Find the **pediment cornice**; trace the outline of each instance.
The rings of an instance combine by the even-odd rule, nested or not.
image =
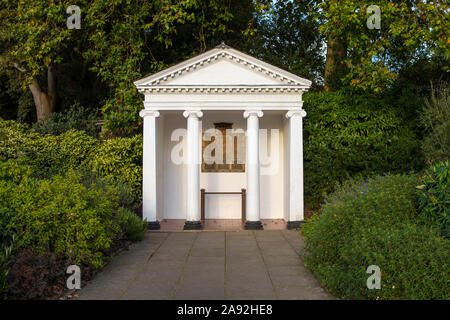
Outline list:
[[[262,61],[222,44],[219,46],[203,54],[197,56],[157,73],[137,81],[134,83],[140,92],[160,92],[158,93],[171,92],[208,93],[253,92],[260,93],[269,92],[273,93],[278,92],[291,92],[306,91],[311,85],[311,81],[304,79],[286,71]],[[187,74],[196,72],[221,59],[226,59],[234,64],[240,65],[259,76],[263,75],[272,79],[274,84],[253,84],[249,85],[236,83],[230,83],[225,85],[209,84],[207,83],[200,85],[171,84],[172,80]],[[237,78],[235,82],[240,81]]]

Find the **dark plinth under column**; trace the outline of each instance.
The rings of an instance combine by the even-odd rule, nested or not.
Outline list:
[[[160,230],[160,225],[159,221],[152,221],[148,222],[148,230]]]
[[[244,224],[244,229],[249,230],[263,230],[263,227],[261,221],[246,221],[245,226]]]
[[[306,222],[304,221],[288,221],[287,224],[287,229],[291,230],[292,229],[298,229],[302,226],[300,225]]]
[[[186,230],[201,230],[202,228],[202,226],[201,221],[186,221],[183,229]]]

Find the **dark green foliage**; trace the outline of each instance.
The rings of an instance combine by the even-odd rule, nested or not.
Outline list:
[[[0,299],[2,299],[4,294],[5,288],[6,290],[8,286],[7,281],[7,277],[9,273],[9,268],[11,255],[13,252],[15,248],[15,238],[13,237],[11,241],[12,242],[4,243],[0,244]]]
[[[251,48],[248,52],[267,62],[289,71],[297,75],[313,81],[312,90],[320,88],[323,84],[323,74],[325,62],[325,58],[323,54],[324,37],[319,30],[319,23],[313,19],[312,13],[316,8],[315,0],[295,0],[293,1],[274,1],[271,10],[271,14],[263,17],[257,20],[257,31],[255,35],[251,40]]]
[[[9,244],[12,240],[13,234],[7,227],[13,215],[13,211],[7,208],[0,207],[0,249],[2,249],[2,246],[5,245]]]
[[[429,163],[432,163],[438,161],[450,160],[450,97],[448,93],[448,88],[443,87],[437,94],[433,93],[430,99],[425,100],[425,106],[421,115],[421,121],[426,133],[423,142],[423,151]]]
[[[77,264],[82,262],[89,263],[97,267],[102,265],[103,259],[103,251],[107,249],[118,232],[118,225],[115,221],[115,213],[118,207],[118,190],[112,186],[105,187],[103,183],[83,185],[81,176],[71,170],[64,176],[55,175],[51,180],[43,179],[25,178],[18,184],[0,179],[0,192],[1,206],[6,207],[15,212],[9,225],[23,241],[24,246],[28,247],[38,254],[44,254],[51,252],[59,255],[63,254]]]
[[[130,138],[117,138],[104,141],[96,148],[96,152],[92,156],[89,161],[88,166],[95,172],[106,178],[115,184],[123,184],[129,187],[129,193],[137,202],[141,196],[142,170],[142,135],[137,135]]]
[[[13,251],[15,239],[14,233],[10,230],[7,227],[10,221],[13,216],[13,212],[7,208],[0,207],[0,300],[2,297],[3,291],[6,289],[7,285],[6,281],[9,270],[10,258],[11,254]]]
[[[0,139],[2,143],[0,147],[0,160],[12,159],[26,165],[29,170],[33,171],[36,178],[49,178],[56,174],[63,174],[71,168],[78,170],[91,171],[110,181],[119,188],[122,200],[127,208],[134,210],[139,206],[141,195],[142,167],[142,136],[138,135],[130,138],[120,138],[102,141],[97,140],[80,131],[70,130],[60,135],[43,135],[29,129],[27,125],[19,124],[13,121],[5,121],[0,119]]]
[[[11,159],[18,159],[35,168],[37,177],[50,177],[55,174],[63,173],[70,168],[77,168],[90,158],[90,156],[97,144],[96,140],[82,132],[71,130],[62,134],[57,136],[49,135],[41,135],[31,130],[25,125],[20,125],[11,121],[4,121],[0,119],[0,138],[3,142],[0,146],[0,160]]]
[[[142,137],[123,138],[101,142],[81,131],[69,130],[59,135],[41,134],[31,129],[26,125],[0,119],[0,224],[0,295],[11,297],[41,298],[50,294],[59,294],[51,291],[60,290],[64,287],[59,270],[63,270],[67,263],[84,264],[84,270],[100,267],[109,253],[116,245],[112,246],[113,242],[119,239],[121,232],[134,241],[141,239],[146,229],[146,223],[141,221],[136,215],[128,216],[129,210],[137,210],[141,201],[141,185]],[[23,274],[32,266],[40,271]],[[19,240],[12,244],[13,234]],[[125,208],[119,214],[118,207]],[[49,286],[56,289],[43,288]]]
[[[423,128],[421,127],[419,119],[422,114],[426,99],[432,96],[433,92],[444,90],[447,86],[446,84],[450,78],[450,74],[444,70],[443,66],[448,65],[445,58],[438,56],[421,58],[407,66],[403,67],[400,71],[398,77],[393,84],[383,91],[383,95],[390,105],[402,115],[402,119],[411,123],[412,126],[422,138]]]
[[[94,138],[98,138],[99,131],[100,127],[98,123],[99,115],[94,111],[86,109],[78,103],[76,103],[67,110],[62,112],[53,113],[33,125],[33,129],[37,132],[43,134],[59,135],[71,130],[83,131],[88,135]]]
[[[147,222],[145,219],[144,221],[131,211],[121,207],[118,211],[119,220],[120,222],[120,226],[121,230],[125,237],[127,239],[131,241],[138,241],[142,240],[147,230]]]
[[[122,138],[100,142],[79,131],[71,130],[59,135],[43,135],[31,130],[28,126],[9,121],[0,120],[0,137],[3,142],[0,146],[0,207],[14,214],[7,230],[14,230],[20,239],[24,239],[24,246],[31,248],[39,255],[51,252],[57,255],[63,254],[68,258],[76,262],[90,263],[98,267],[102,264],[103,255],[119,232],[119,226],[117,210],[119,206],[135,211],[140,204],[141,185],[142,137]]]
[[[448,160],[434,165],[426,171],[426,173],[422,180],[422,185],[418,186],[419,217],[423,218],[425,222],[431,223],[439,232],[444,237],[448,239],[450,238],[450,164]]]
[[[415,176],[389,175],[391,176],[378,176],[365,181],[361,179],[348,181],[337,188],[336,192],[329,196],[319,215],[314,216],[303,228],[302,232],[306,239],[306,246],[304,254],[305,264],[310,267],[322,283],[332,294],[345,299],[449,299],[448,282],[450,275],[450,242],[439,236],[426,225],[422,225],[417,217],[415,205],[416,200],[415,191],[417,180]],[[367,278],[371,275],[365,271],[369,265],[378,265],[381,270],[381,290],[369,290],[366,285]]]
[[[304,98],[304,104],[308,114],[305,118],[304,131],[305,187],[305,194],[306,202],[312,207],[317,207],[326,193],[332,192],[336,182],[341,182],[348,177],[357,174],[400,172],[423,167],[423,158],[420,151],[420,144],[415,135],[392,109],[379,95],[371,94],[364,94],[341,90],[337,92],[309,93]]]

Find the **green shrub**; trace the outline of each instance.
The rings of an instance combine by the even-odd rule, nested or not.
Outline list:
[[[12,240],[13,236],[13,233],[8,227],[10,221],[13,216],[13,211],[7,208],[0,207],[0,250],[2,250],[4,246],[8,245]]]
[[[0,160],[19,159],[23,162],[35,168],[36,173],[39,177],[46,178],[50,177],[55,174],[61,174],[71,168],[79,168],[88,160],[98,144],[96,140],[82,132],[72,130],[64,133],[58,136],[46,135],[41,135],[31,130],[25,126],[19,125],[11,121],[0,120],[0,138],[3,142],[0,146]]]
[[[89,162],[90,168],[115,184],[122,184],[127,186],[131,189],[128,191],[130,196],[135,197],[134,202],[139,202],[141,197],[142,181],[142,136],[138,135],[131,138],[116,138],[102,142],[93,155]]]
[[[13,236],[10,241],[11,242],[6,243],[2,243],[2,245],[0,245],[0,299],[2,299],[4,294],[4,292],[8,285],[7,284],[7,277],[9,273],[9,268],[11,255],[13,252],[15,248],[15,239]]]
[[[101,266],[103,261],[103,252],[109,248],[114,238],[119,232],[118,222],[115,213],[118,206],[118,192],[116,188],[100,183],[87,186],[82,183],[82,177],[76,174],[72,169],[64,176],[56,175],[50,180],[45,179],[39,180],[32,178],[26,179],[19,184],[14,186],[4,180],[0,185],[0,205],[7,207],[15,212],[9,225],[23,241],[23,244],[38,254],[45,254],[49,252],[64,255],[77,264],[82,262],[89,263],[97,267]]]
[[[4,160],[13,158],[17,158],[21,156],[26,155],[31,151],[29,145],[29,143],[34,139],[36,139],[40,136],[36,133],[32,133],[27,125],[23,124],[16,123],[15,121],[6,121],[0,118],[0,141],[2,142],[0,145],[0,160]]]
[[[418,189],[419,216],[434,226],[442,236],[448,239],[450,238],[450,164],[448,160],[434,165],[426,171],[425,177],[422,180],[422,185],[417,187]]]
[[[72,168],[79,168],[83,166],[86,161],[88,161],[92,154],[96,149],[97,142],[92,138],[82,132],[76,131],[69,131],[58,136],[52,136],[50,135],[42,136],[37,140],[31,143],[35,152],[28,157],[30,161],[29,163],[39,168],[39,175],[42,177],[47,178],[57,174],[62,174]]]
[[[0,119],[0,138],[3,142],[0,146],[0,161],[14,160],[27,165],[33,172],[33,176],[37,178],[49,178],[57,174],[63,174],[71,168],[79,170],[90,170],[103,177],[117,186],[120,191],[121,203],[129,209],[134,210],[139,206],[141,200],[142,168],[142,136],[140,135],[130,138],[119,138],[100,142],[80,131],[70,130],[58,136],[38,134],[25,125],[20,125],[12,121],[5,121]]]
[[[309,206],[317,209],[325,194],[332,192],[336,183],[358,174],[380,174],[392,172],[397,173],[423,167],[423,160],[420,150],[420,142],[402,120],[402,117],[394,113],[393,108],[385,103],[382,96],[370,94],[357,94],[345,91],[332,92],[310,93],[304,96],[304,102],[307,115],[304,120],[305,199]]]
[[[43,119],[33,124],[33,129],[37,132],[41,134],[59,135],[72,130],[82,131],[91,137],[98,138],[100,128],[97,124],[99,115],[91,110],[85,108],[78,103],[74,103],[69,109],[62,112],[56,112],[52,113]]]
[[[118,212],[120,223],[120,227],[126,239],[133,241],[138,241],[142,240],[147,230],[147,222],[144,218],[144,221],[140,219],[137,215],[130,211],[124,208],[120,208]]]
[[[426,158],[430,163],[442,161],[450,159],[450,97],[447,88],[443,88],[437,95],[433,93],[432,97],[428,100],[425,101],[425,105],[421,115],[421,122],[425,130],[425,136],[422,145]]]
[[[8,228],[8,224],[9,224],[13,215],[13,211],[12,211],[7,208],[0,207],[0,300],[2,297],[3,293],[7,286],[7,276],[9,272],[10,257],[13,251],[15,240],[15,236],[13,232]]]
[[[375,177],[365,181],[361,179],[347,181],[336,189],[335,193],[328,196],[320,214],[313,217],[303,228],[302,232],[306,240],[304,255],[305,263],[332,294],[347,299],[449,299],[447,282],[450,276],[450,245],[448,241],[440,237],[427,226],[417,222],[415,189],[418,179],[414,176],[390,175]],[[382,271],[381,290],[369,290],[365,284],[369,275],[365,271],[369,265],[378,265]]]

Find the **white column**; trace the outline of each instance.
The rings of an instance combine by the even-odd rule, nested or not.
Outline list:
[[[304,199],[303,166],[303,119],[306,115],[305,111],[301,109],[297,110],[294,110],[287,112],[286,116],[289,120],[289,175],[289,219],[287,227],[290,229],[299,227],[301,222],[304,220]]]
[[[187,192],[186,215],[186,222],[184,228],[186,230],[201,229],[200,194],[200,183],[199,179],[200,169],[200,120],[203,114],[200,110],[186,110],[183,114],[187,119],[187,143],[186,147],[187,175],[187,183],[186,188]]]
[[[245,229],[263,229],[260,219],[260,177],[259,154],[259,117],[263,117],[263,112],[259,110],[250,110],[244,112],[244,118],[247,118],[247,133],[246,154],[247,158],[246,167],[247,176],[246,207],[246,220]]]
[[[157,165],[156,158],[157,160],[156,139],[156,119],[161,114],[155,110],[144,110],[146,109],[140,111],[139,115],[143,118],[143,186],[142,194],[143,202],[143,219],[147,219],[149,229],[156,230],[160,228],[159,222],[157,220],[157,192],[156,179]]]

